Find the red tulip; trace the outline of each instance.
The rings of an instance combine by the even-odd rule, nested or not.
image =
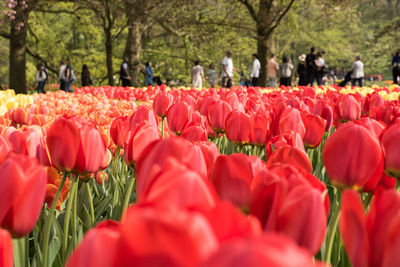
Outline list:
[[[251,215],[247,216],[229,202],[222,201],[218,201],[213,209],[205,211],[202,209],[203,214],[207,217],[210,224],[213,229],[215,234],[217,238],[220,243],[225,242],[238,238],[248,238],[260,236],[262,232],[260,221],[255,217]]]
[[[234,143],[243,145],[244,144],[248,144],[253,138],[253,122],[250,117],[250,116],[243,112],[234,110],[230,113],[226,119],[225,125],[226,135],[229,140]]]
[[[224,101],[220,101],[218,102],[214,102],[216,103],[210,105],[208,109],[208,119],[210,126],[215,132],[220,133],[224,132],[225,130],[225,123],[228,116],[232,110],[229,104]]]
[[[13,261],[13,247],[12,240],[10,234],[6,231],[0,228],[0,266],[3,267],[12,267],[14,266]]]
[[[6,137],[0,134],[0,162],[1,162],[7,158],[8,153],[12,151],[12,146],[11,144]]]
[[[47,143],[49,155],[53,164],[58,168],[64,170],[68,171],[72,170],[75,164],[80,143],[80,135],[78,127],[72,119],[68,119],[65,117],[61,117],[53,123],[48,131],[47,136]]]
[[[313,259],[313,255],[307,251],[299,247],[291,240],[285,236],[272,233],[268,233],[258,238],[241,239],[237,239],[221,246],[219,250],[215,253],[199,267],[240,267],[244,266],[249,267],[267,266],[276,267],[289,267],[308,266],[306,267],[318,266],[322,267],[323,265]]]
[[[268,166],[271,166],[272,164],[279,163],[287,163],[292,165],[309,173],[312,173],[312,165],[306,153],[303,151],[295,147],[288,146],[284,146],[275,151],[269,158],[268,161]]]
[[[338,114],[341,121],[350,121],[357,120],[361,115],[361,107],[359,102],[354,96],[350,95],[342,95],[338,100],[337,104],[338,108],[339,114]]]
[[[326,141],[323,152],[323,159],[329,178],[334,185],[341,187],[350,187],[359,188],[363,187],[368,180],[378,173],[382,173],[383,167],[383,157],[381,148],[379,143],[375,136],[370,133],[365,127],[352,123],[347,123],[334,132]]]
[[[178,135],[180,135],[185,126],[190,122],[191,118],[191,111],[188,105],[184,102],[178,102],[176,103],[170,107],[167,113],[167,117],[169,129]]]
[[[130,139],[131,134],[132,132],[129,127],[129,117],[125,116],[126,117],[119,117],[114,120],[111,125],[110,131],[110,135],[113,141],[117,146],[121,147],[125,147]]]
[[[293,108],[288,108],[283,111],[283,112],[280,117],[279,122],[279,132],[282,134],[292,131],[299,134],[301,138],[303,138],[306,130],[299,111],[297,109]]]
[[[118,254],[114,266],[195,266],[204,260],[217,249],[218,244],[214,234],[207,220],[202,215],[188,212],[172,208],[166,210],[149,207],[142,207],[132,206],[127,211],[125,217],[122,221]]]
[[[158,128],[157,121],[153,111],[148,107],[143,105],[142,105],[137,108],[137,109],[129,118],[129,129],[131,130],[135,130],[137,126],[144,122],[145,121],[156,128]]]
[[[42,133],[40,127],[36,126],[29,126],[29,128],[26,128],[21,131],[18,130],[11,133],[9,137],[9,140],[13,146],[13,150],[15,153],[27,155],[32,158],[39,158],[39,152],[42,147],[43,142],[41,142],[42,137]]]
[[[314,254],[318,252],[324,240],[325,236],[327,221],[327,215],[324,208],[323,195],[319,191],[308,186],[300,186],[290,192],[286,197],[286,199],[280,208],[278,223],[278,231],[284,233],[289,236],[301,246],[307,248]],[[294,221],[293,218],[297,218]]]
[[[196,208],[196,207],[207,210],[212,209],[215,205],[217,197],[213,189],[206,178],[201,176],[197,173],[189,169],[184,165],[171,157],[165,166],[165,171],[155,178],[153,183],[147,187],[144,193],[138,199],[139,203],[151,203],[159,206],[163,206],[167,208],[171,206],[175,207]]]
[[[83,121],[79,121],[73,117],[71,118],[61,117],[53,123],[47,133],[47,144],[49,155],[54,166],[61,170],[69,172],[70,171],[75,172],[79,174],[84,173],[93,173],[98,171],[104,165],[105,157],[108,157],[106,147],[103,139],[97,129],[89,123]]]
[[[16,237],[22,237],[28,234],[35,225],[40,213],[44,201],[46,190],[47,173],[43,167],[37,163],[36,159],[32,159],[24,155],[10,154],[6,160],[0,164],[0,191],[0,202],[2,205],[0,209],[0,226],[10,231],[11,234]]]
[[[345,248],[352,264],[354,267],[365,266],[398,266],[400,249],[399,251],[400,234],[399,230],[400,220],[399,212],[400,208],[400,196],[395,190],[381,191],[375,194],[371,204],[369,213],[364,215],[364,208],[357,192],[349,190],[346,190],[343,194],[340,222],[340,230]]]
[[[275,231],[283,233],[289,236],[300,245],[308,249],[314,254],[319,250],[323,242],[326,230],[326,225],[329,209],[329,199],[325,196],[326,186],[314,176],[301,172],[290,166],[286,165],[283,166],[275,165],[270,171],[264,170],[253,180],[252,189],[252,201],[250,209],[250,213],[259,218],[261,223],[266,231]]]
[[[250,186],[256,171],[251,166],[261,160],[257,157],[249,156],[239,153],[237,154],[232,154],[228,156],[224,155],[220,155],[215,162],[210,176],[210,180],[221,199],[226,200],[241,208],[246,208],[250,203],[251,197]]]
[[[303,138],[303,141],[305,146],[313,148],[318,147],[322,140],[324,133],[325,133],[326,121],[319,116],[311,113],[304,113],[306,112],[302,113],[302,119],[304,123],[305,129],[305,134]]]
[[[203,153],[204,158],[206,162],[208,173],[207,172],[207,176],[208,178],[211,171],[215,161],[220,154],[220,152],[218,149],[218,148],[215,143],[209,142],[196,142],[196,145],[198,145],[202,151]]]
[[[364,117],[356,121],[355,122],[355,123],[363,126],[370,131],[370,133],[374,134],[378,140],[380,137],[385,128],[385,127],[384,123],[380,122],[368,117]]]
[[[389,175],[393,177],[400,178],[400,159],[399,155],[400,147],[400,123],[396,123],[388,128],[383,132],[381,141],[384,154],[385,158],[385,170]]]
[[[130,164],[136,164],[146,147],[152,142],[160,139],[160,135],[157,129],[153,126],[144,121],[143,126],[139,127],[138,125],[136,132],[133,132],[129,140],[128,141],[128,145],[124,147],[125,153],[125,161]]]
[[[302,139],[299,134],[292,131],[284,134],[280,134],[273,137],[268,141],[265,147],[266,149],[266,155],[267,161],[274,151],[280,149],[280,148],[288,145],[294,147],[295,147],[303,151],[305,151],[304,149],[304,145]]]
[[[136,186],[137,194],[139,197],[142,193],[164,169],[169,157],[175,158],[184,164],[192,170],[200,174],[201,176],[206,177],[208,172],[207,165],[204,155],[200,147],[182,138],[175,137],[154,142],[147,147],[142,154],[142,156],[137,163],[137,175]]]
[[[114,263],[115,259],[118,255],[118,251],[117,248],[120,237],[119,224],[113,221],[106,221],[101,223],[87,233],[85,235],[81,243],[72,254],[66,263],[66,267],[86,267],[109,266],[115,266]]]
[[[210,106],[218,101],[219,100],[212,96],[206,96],[206,97],[199,100],[197,104],[197,109],[202,115],[207,116],[208,114],[208,110]]]
[[[254,136],[252,142],[254,145],[263,146],[265,145],[269,131],[270,125],[269,120],[268,122],[267,117],[260,114],[257,114],[252,117],[254,121]]]
[[[162,118],[164,118],[166,115],[168,108],[171,106],[172,102],[171,96],[165,93],[160,93],[154,98],[153,105],[153,109],[156,115]]]
[[[181,134],[182,137],[188,140],[193,141],[207,141],[207,133],[206,129],[197,123],[189,123],[183,130]]]

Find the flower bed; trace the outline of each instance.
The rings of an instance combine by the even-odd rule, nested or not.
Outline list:
[[[397,225],[400,221],[400,196],[396,190],[396,178],[400,177],[398,150],[400,146],[399,87],[371,88],[302,87],[277,89],[236,87],[231,89],[217,89],[167,88],[163,86],[147,88],[93,87],[78,88],[73,95],[59,91],[11,100],[15,96],[10,92],[0,98],[3,103],[20,103],[7,105],[0,120],[0,266],[26,266],[27,262],[40,266],[316,266],[396,266],[400,260],[397,251],[400,237]]]

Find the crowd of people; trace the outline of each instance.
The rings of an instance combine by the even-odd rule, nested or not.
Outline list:
[[[328,76],[332,77],[332,82],[336,83],[337,75],[327,68],[324,58],[325,51],[316,52],[315,48],[312,46],[308,55],[303,54],[298,57],[298,64],[295,72],[295,67],[291,58],[283,56],[280,65],[274,53],[270,57],[266,67],[268,87],[285,86],[292,86],[292,78],[296,79],[295,84],[299,86],[312,86],[316,83],[319,86],[327,83]],[[257,54],[252,54],[252,63],[249,72],[249,78],[245,75],[244,71],[234,67],[232,56],[232,51],[228,50],[221,62],[221,72],[219,77],[214,63],[210,63],[206,76],[200,61],[196,60],[191,71],[191,85],[195,88],[202,88],[205,81],[207,81],[210,87],[216,87],[218,84],[223,87],[229,88],[235,85],[234,80],[234,72],[237,72],[240,76],[239,84],[245,86],[259,86],[259,80],[261,72],[261,65]],[[353,86],[363,86],[364,82],[364,66],[360,56],[356,56],[352,65],[345,74],[338,86],[345,86],[350,83]],[[60,60],[60,65],[58,79],[60,85],[60,89],[69,92],[73,92],[72,86],[77,79],[69,59]],[[39,93],[45,93],[45,85],[49,79],[49,74],[46,68],[41,64],[37,64],[36,78],[37,84],[36,91]],[[160,77],[154,76],[152,61],[145,62],[144,77],[145,85],[147,86],[161,83]],[[128,57],[124,57],[120,69],[120,85],[125,86],[131,86],[131,80]],[[392,59],[391,64],[394,84],[399,84],[400,80],[400,49],[398,49]],[[93,85],[88,67],[85,63],[81,72],[81,86],[87,86]]]
[[[276,87],[279,78],[279,86],[292,86],[292,77],[298,77],[296,84],[300,86],[311,86],[315,84],[320,85],[326,84],[328,75],[335,76],[329,72],[328,67],[325,62],[324,57],[325,51],[316,52],[313,46],[307,55],[303,54],[298,57],[299,63],[295,73],[294,71],[295,67],[291,58],[283,55],[281,64],[279,64],[275,55],[271,55],[266,67],[268,82],[268,87]],[[245,86],[258,86],[261,72],[261,65],[257,54],[252,54],[252,64],[249,73],[250,78],[247,78],[243,71],[234,67],[232,57],[232,51],[228,50],[225,55],[221,63],[220,86],[229,88],[234,85],[234,72],[238,72],[240,76],[239,84]],[[192,87],[202,87],[202,83],[207,80],[210,86],[214,88],[217,84],[218,78],[214,63],[209,65],[209,69],[206,76],[199,60],[196,60],[191,73]],[[344,87],[349,81],[354,86],[363,86],[364,70],[364,66],[361,60],[360,56],[356,56],[354,63],[348,72],[350,78],[342,82]],[[336,78],[333,78],[334,82],[336,82]]]

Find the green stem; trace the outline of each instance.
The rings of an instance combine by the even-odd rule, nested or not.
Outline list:
[[[164,138],[164,121],[165,117],[163,117],[161,123],[161,136],[163,140]]]
[[[65,259],[66,259],[68,247],[69,228],[71,213],[72,207],[74,200],[75,192],[77,183],[77,179],[76,177],[72,179],[72,181],[71,188],[69,193],[69,197],[67,207],[64,219],[64,231],[63,235],[62,254]]]
[[[77,231],[76,227],[78,223],[77,218],[77,203],[78,195],[79,181],[81,181],[77,178],[75,193],[73,201],[73,205],[72,220],[72,228],[73,240],[72,238],[73,243],[73,247],[74,249],[77,245]]]
[[[44,237],[42,245],[43,260],[42,265],[43,267],[47,267],[48,265],[48,249],[50,233],[50,229],[53,222],[55,210],[58,201],[63,187],[65,183],[67,175],[67,173],[64,173],[60,184],[58,188],[50,209],[49,214],[45,223],[44,233]]]
[[[92,193],[90,187],[89,183],[87,181],[85,184],[88,195],[90,206],[90,211],[92,227],[95,223],[94,209]]]
[[[329,225],[327,236],[326,252],[325,254],[324,261],[328,264],[330,264],[334,240],[336,235],[337,229],[338,224],[340,216],[340,194],[338,197],[338,201],[339,203],[337,207],[334,211],[334,213],[331,218],[331,221]]]
[[[129,204],[130,197],[132,192],[135,181],[135,175],[133,175],[133,176],[130,180],[128,186],[125,196],[124,201],[122,208],[121,215],[122,216],[126,210]]]

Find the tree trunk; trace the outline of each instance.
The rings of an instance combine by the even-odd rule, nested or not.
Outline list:
[[[261,67],[261,71],[259,79],[259,85],[263,87],[267,86],[268,80],[267,70],[268,60],[272,51],[273,45],[271,45],[273,41],[272,36],[272,32],[270,29],[272,23],[271,8],[269,5],[275,6],[277,2],[272,0],[271,3],[268,3],[264,0],[260,0],[259,4],[259,8],[257,16],[256,26],[257,30],[257,51]]]
[[[141,42],[142,36],[144,29],[142,22],[138,19],[132,21],[129,25],[128,37],[127,39],[124,56],[128,58],[129,70],[129,74],[130,72],[132,86],[139,86],[141,65],[140,54],[142,49]]]
[[[9,88],[14,89],[16,93],[26,93],[26,47],[27,31],[26,27],[27,17],[27,11],[17,9],[15,20],[11,21],[10,47],[9,70]]]
[[[261,67],[261,70],[259,78],[259,86],[264,87],[267,85],[267,79],[268,81],[267,73],[268,57],[269,53],[267,41],[261,36],[258,37],[257,46],[257,52],[259,59]]]
[[[105,45],[106,51],[106,57],[107,73],[108,83],[111,87],[112,86],[114,85],[113,70],[113,47],[112,40],[111,29],[109,28],[104,28],[106,39]]]

